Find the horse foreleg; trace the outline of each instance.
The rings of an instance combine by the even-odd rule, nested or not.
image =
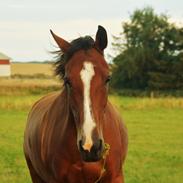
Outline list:
[[[43,181],[36,172],[33,166],[32,165],[31,160],[30,162],[29,158],[26,157],[26,161],[28,166],[31,177],[33,183],[47,183]]]

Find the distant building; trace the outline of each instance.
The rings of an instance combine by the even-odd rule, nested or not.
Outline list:
[[[11,75],[10,60],[11,58],[4,54],[0,52],[0,77],[3,76],[10,76]]]

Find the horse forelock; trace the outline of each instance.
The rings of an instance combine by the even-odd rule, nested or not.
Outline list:
[[[95,42],[92,37],[88,36],[84,36],[86,37],[81,37],[74,40],[70,43],[71,45],[70,49],[65,53],[61,52],[63,51],[61,50],[55,52],[53,52],[57,54],[57,61],[55,63],[55,74],[61,78],[62,80],[65,75],[65,67],[71,57],[78,51],[83,49],[84,50],[88,50],[92,48],[94,48],[98,50],[95,46]]]

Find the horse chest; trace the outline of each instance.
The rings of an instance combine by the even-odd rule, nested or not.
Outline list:
[[[59,155],[55,160],[54,165],[55,163],[55,168],[57,176],[57,180],[61,180],[58,182],[71,183],[95,183],[95,182],[100,176],[102,168],[102,164],[99,160],[99,162],[92,162],[88,163],[81,161],[79,151],[78,153],[74,153],[76,152],[76,147],[74,146],[69,146],[73,144],[72,143],[69,145],[67,147],[65,143],[65,148],[63,154]],[[74,162],[76,163],[71,163]]]
[[[101,171],[101,167],[100,163],[84,163],[80,164],[82,163],[78,163],[74,164],[68,169],[67,176],[68,183],[73,183],[78,182],[83,183],[87,182],[88,183],[93,183],[99,178]]]

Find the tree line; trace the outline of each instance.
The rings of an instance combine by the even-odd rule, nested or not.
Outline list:
[[[166,14],[157,15],[151,7],[146,7],[146,8],[135,10],[130,17],[130,21],[127,21],[122,24],[122,31],[118,36],[114,36],[113,48],[118,52],[117,56],[113,58],[112,70],[113,72],[112,80],[111,84],[113,88],[118,89],[145,89],[156,90],[179,89],[183,89],[183,27],[180,27],[173,23],[170,23],[169,18]]]

